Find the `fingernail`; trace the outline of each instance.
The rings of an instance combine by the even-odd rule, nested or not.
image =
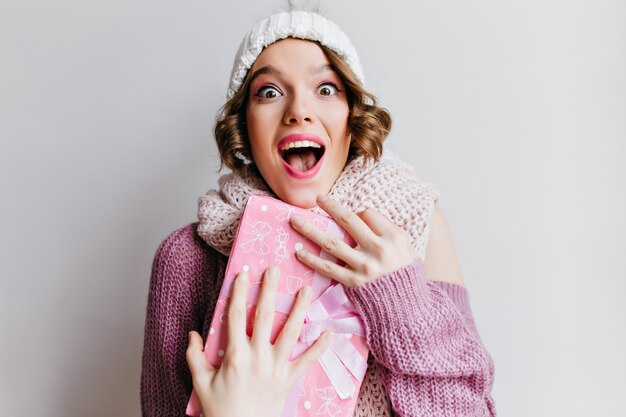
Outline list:
[[[244,284],[247,284],[248,282],[249,276],[247,271],[245,270],[241,272],[239,276],[239,280]]]
[[[294,225],[301,227],[304,223],[305,222],[304,218],[301,217],[297,215],[293,215],[291,220]]]
[[[307,285],[308,286],[304,286],[301,291],[302,293],[302,297],[305,297],[303,298],[308,299],[310,297],[311,291],[311,287]]]
[[[273,282],[277,280],[278,278],[278,273],[279,271],[277,267],[276,266],[272,266],[268,268],[266,272],[267,276],[270,280],[270,282]]]
[[[322,202],[322,203],[327,201],[330,198],[326,195],[318,195],[317,198],[318,202]]]

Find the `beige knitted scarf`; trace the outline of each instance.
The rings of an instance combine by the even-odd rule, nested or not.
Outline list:
[[[428,222],[439,193],[432,184],[420,182],[416,177],[411,166],[401,161],[393,154],[386,151],[379,161],[357,157],[350,161],[344,169],[329,193],[330,197],[340,202],[355,213],[372,207],[409,233],[412,244],[417,251],[420,258],[424,258],[428,232]],[[199,216],[198,234],[212,247],[228,257],[246,201],[252,195],[268,195],[276,198],[255,169],[250,167],[239,173],[231,173],[224,175],[218,180],[219,190],[211,190],[205,195],[199,198]],[[322,212],[317,206],[314,211]]]

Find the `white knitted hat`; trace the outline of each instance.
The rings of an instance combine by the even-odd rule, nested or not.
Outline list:
[[[238,91],[248,71],[252,66],[264,48],[279,40],[289,37],[316,41],[340,55],[351,69],[361,84],[364,84],[364,77],[357,53],[349,38],[337,25],[317,13],[302,11],[291,11],[273,15],[256,24],[244,38],[237,53],[233,67],[227,95],[228,100]]]

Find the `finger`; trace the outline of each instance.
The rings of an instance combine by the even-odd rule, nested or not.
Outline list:
[[[332,333],[326,330],[318,339],[306,352],[293,362],[292,377],[294,381],[302,377],[319,358],[329,346],[332,339]]]
[[[359,264],[363,255],[357,250],[350,246],[337,236],[321,230],[312,223],[299,216],[294,215],[291,220],[293,227],[301,234],[315,243],[326,252],[342,260],[347,264],[353,266]]]
[[[246,339],[246,299],[249,279],[248,272],[241,272],[237,277],[233,286],[231,295],[230,304],[228,308],[227,346],[238,343],[243,343]]]
[[[257,345],[269,343],[275,312],[275,306],[276,292],[279,276],[278,268],[274,267],[270,267],[265,273],[256,309],[252,337],[252,342]]]
[[[311,292],[311,287],[305,285],[299,292],[296,301],[293,306],[288,319],[280,333],[275,345],[279,354],[284,357],[288,357],[293,349],[300,335],[303,326],[306,313],[310,304]]]
[[[305,250],[300,250],[296,252],[297,258],[306,265],[320,273],[339,282],[345,286],[352,287],[358,285],[357,277],[353,270],[340,266],[333,262],[321,258]]]
[[[375,210],[370,208],[362,211],[357,214],[364,222],[376,235],[380,236],[384,236],[390,232],[395,225],[387,218]]]
[[[353,212],[336,201],[320,194],[317,198],[318,205],[326,212],[342,227],[348,232],[358,245],[365,246],[371,241],[379,237]]]
[[[189,344],[186,353],[186,360],[194,380],[198,381],[204,384],[206,382],[206,378],[210,376],[215,370],[211,363],[207,360],[203,349],[203,341],[201,336],[195,331],[191,331],[189,334]]]

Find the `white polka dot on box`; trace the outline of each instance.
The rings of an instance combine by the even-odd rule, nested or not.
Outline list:
[[[222,319],[227,311],[232,285],[239,272],[246,270],[250,277],[248,292],[248,331],[251,335],[253,318],[263,273],[269,266],[276,265],[280,270],[280,278],[276,300],[276,311],[271,340],[275,340],[286,320],[300,288],[308,284],[312,289],[312,300],[298,344],[292,353],[293,359],[307,350],[324,331],[331,330],[334,336],[330,347],[311,368],[304,378],[296,384],[289,394],[282,413],[283,417],[298,415],[302,417],[326,415],[352,415],[356,402],[360,386],[366,371],[368,351],[364,337],[364,329],[340,284],[304,265],[295,256],[296,251],[304,249],[330,261],[339,262],[315,244],[298,233],[290,226],[290,220],[294,213],[305,218],[317,227],[334,235],[353,246],[352,238],[329,217],[289,205],[267,196],[252,196],[248,201],[239,225],[205,346],[205,356],[215,366],[219,366],[223,358],[226,341],[226,322]],[[194,391],[191,396],[186,413],[191,416],[199,416],[202,411]]]

